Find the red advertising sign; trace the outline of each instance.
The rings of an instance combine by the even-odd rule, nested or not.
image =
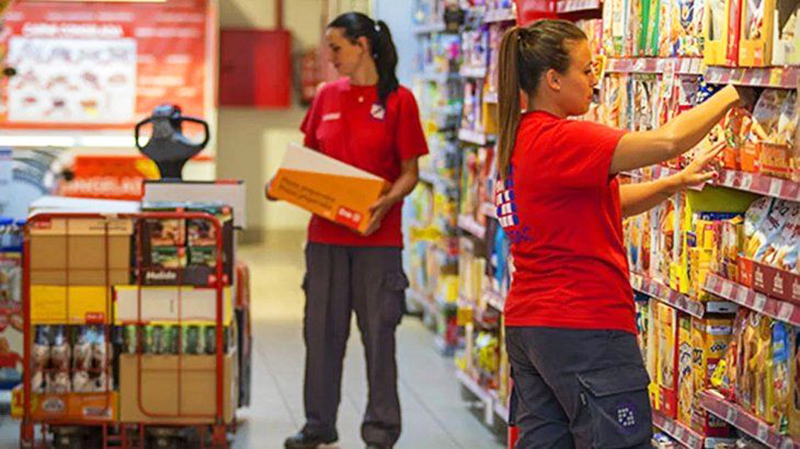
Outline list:
[[[215,57],[208,54],[213,31],[206,0],[170,0],[164,3],[120,3],[66,2],[19,0],[5,14],[5,28],[0,36],[0,46],[6,47],[8,65],[17,69],[17,76],[3,80],[0,86],[0,128],[127,128],[150,114],[155,106],[168,102],[178,104],[186,115],[205,116],[208,63]]]

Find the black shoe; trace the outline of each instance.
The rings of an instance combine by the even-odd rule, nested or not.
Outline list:
[[[335,432],[327,435],[312,435],[301,431],[296,434],[286,439],[284,443],[284,448],[289,449],[314,449],[323,444],[331,444],[338,441],[338,436]]]

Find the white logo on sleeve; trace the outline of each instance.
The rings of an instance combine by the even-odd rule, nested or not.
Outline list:
[[[385,109],[382,105],[378,104],[373,104],[371,109],[371,113],[372,117],[378,120],[383,120],[385,117],[385,113],[386,113]]]
[[[333,112],[335,113],[330,113],[323,115],[322,120],[324,122],[338,120],[342,117],[340,112]]]

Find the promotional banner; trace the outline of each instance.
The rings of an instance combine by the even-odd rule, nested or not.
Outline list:
[[[2,81],[0,85],[0,128],[73,128],[127,128],[150,114],[155,106],[164,103],[178,104],[186,115],[203,116],[205,112],[207,76],[209,40],[208,6],[204,0],[173,0],[163,3],[109,3],[18,0],[6,13],[4,30],[0,36],[0,44],[7,52],[7,65],[16,68],[17,76]]]

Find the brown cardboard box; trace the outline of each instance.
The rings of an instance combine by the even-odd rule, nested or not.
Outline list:
[[[214,423],[216,385],[215,355],[148,355],[122,354],[120,358],[120,418],[122,422],[193,423]],[[238,374],[236,366],[236,352],[224,356],[223,403],[223,416],[225,423],[231,423],[238,404]],[[179,357],[182,367],[179,371]]]
[[[113,286],[114,296],[114,318],[116,324],[137,324],[153,322],[200,322],[215,323],[217,314],[216,304],[217,294],[217,289],[188,286],[169,286],[165,287],[151,286],[123,286]],[[225,287],[223,293],[223,323],[226,327],[231,323],[233,312],[231,288]]]
[[[30,273],[32,285],[81,285],[86,286],[101,285],[128,284],[130,280],[131,238],[133,231],[132,220],[114,219],[59,218],[50,220],[34,222],[30,237]]]
[[[36,393],[32,395],[31,406],[31,415],[34,420],[61,420],[75,422],[95,422],[100,421],[117,422],[119,415],[119,396],[117,392],[110,391],[106,393],[68,393],[64,394],[42,393]],[[24,398],[22,386],[21,385],[14,388],[12,392],[12,418],[21,419],[23,414]]]

